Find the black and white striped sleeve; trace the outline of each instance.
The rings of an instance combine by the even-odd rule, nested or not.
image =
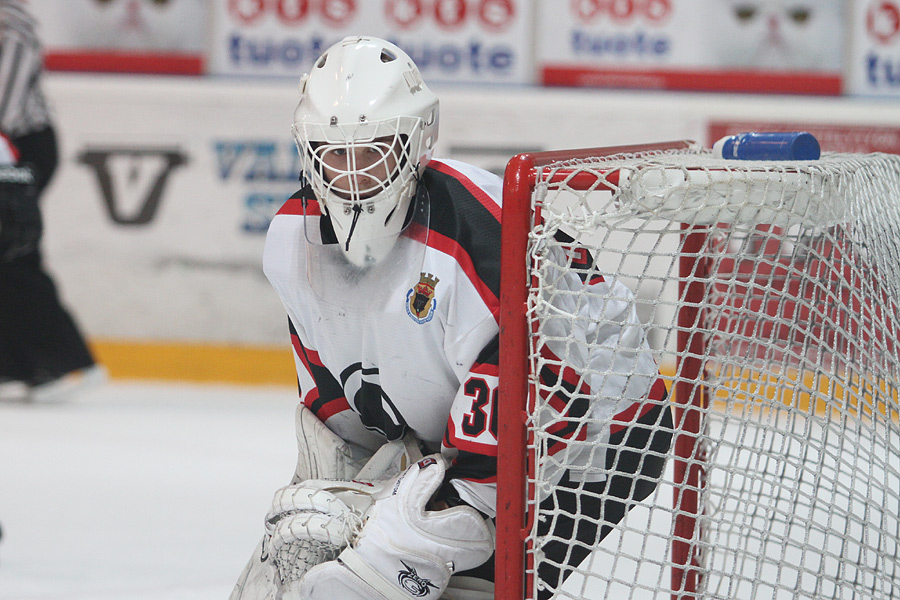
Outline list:
[[[0,131],[13,137],[39,129],[49,122],[46,104],[39,86],[43,60],[41,44],[36,34],[34,20],[25,11],[20,2],[0,0]]]

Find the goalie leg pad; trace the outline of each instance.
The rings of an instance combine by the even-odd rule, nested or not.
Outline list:
[[[298,449],[298,455],[293,482],[297,483],[313,479],[350,479],[356,475],[357,469],[354,464],[349,444],[329,429],[302,401],[297,407],[295,415],[295,424]]]
[[[494,600],[494,583],[480,578],[461,576],[455,576],[450,578],[450,584],[441,597],[441,600]]]
[[[236,583],[230,595],[228,600],[275,600],[277,591],[280,585],[279,576],[274,562],[263,558],[263,540],[257,546],[250,559],[245,566]]]

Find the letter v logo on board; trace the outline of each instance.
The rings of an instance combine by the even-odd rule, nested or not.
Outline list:
[[[78,162],[92,169],[97,179],[108,215],[116,223],[124,225],[144,225],[151,222],[158,208],[169,176],[174,169],[187,163],[187,157],[180,149],[164,148],[122,148],[111,147],[85,150],[78,157]]]

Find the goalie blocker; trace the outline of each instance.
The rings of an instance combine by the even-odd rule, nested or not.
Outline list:
[[[450,584],[451,575],[477,567],[489,559],[494,550],[494,536],[490,521],[472,508],[463,505],[441,510],[428,510],[428,503],[444,479],[446,464],[440,455],[431,455],[414,464],[389,486],[385,486],[385,495],[376,501],[366,516],[367,521],[357,540],[334,560],[323,563],[310,570],[300,582],[299,597],[310,600],[332,600],[337,597],[346,600],[407,600],[411,597],[440,597]],[[484,593],[468,597],[493,598],[489,590]]]

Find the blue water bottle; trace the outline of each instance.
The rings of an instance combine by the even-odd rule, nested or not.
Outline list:
[[[749,132],[724,137],[716,142],[713,146],[713,152],[716,156],[727,159],[746,160],[818,160],[821,153],[819,143],[813,135],[807,132]]]

